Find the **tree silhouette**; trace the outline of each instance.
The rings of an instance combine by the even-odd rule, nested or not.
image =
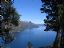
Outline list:
[[[59,48],[64,47],[63,45],[64,45],[63,39],[64,40],[62,36],[62,35],[64,31],[64,15],[63,17],[64,13],[64,0],[41,0],[42,2],[42,8],[40,9],[41,11],[41,13],[47,13],[46,19],[44,20],[46,27],[45,31],[52,30],[57,32],[56,41],[55,39],[56,43],[55,41],[54,46],[56,48]],[[63,43],[62,44],[62,42],[63,42]]]
[[[15,8],[14,9],[13,4],[14,0],[0,0],[0,34],[5,42],[6,43],[8,43],[12,41],[13,39],[13,38],[10,33],[9,31],[11,30],[11,26],[16,25],[14,26],[18,26],[19,20],[19,16],[20,16],[17,12]]]

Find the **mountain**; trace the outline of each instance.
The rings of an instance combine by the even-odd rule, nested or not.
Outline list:
[[[22,31],[26,29],[30,29],[39,27],[39,25],[37,24],[35,24],[30,21],[29,22],[23,21],[19,21],[19,26],[15,27],[14,25],[11,31],[12,32],[17,32]]]

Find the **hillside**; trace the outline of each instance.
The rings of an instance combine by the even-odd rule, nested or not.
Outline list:
[[[26,29],[37,28],[38,26],[38,25],[31,22],[32,21],[28,22],[24,21],[20,21],[19,24],[19,26],[15,27],[14,25],[12,29],[10,32],[17,32],[22,31]]]

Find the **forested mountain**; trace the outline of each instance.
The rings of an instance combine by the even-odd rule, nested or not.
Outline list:
[[[15,27],[17,26],[13,26],[12,29],[13,27],[12,32],[16,32],[21,31],[27,29],[36,28],[40,26],[37,24],[35,24],[30,21],[29,22],[23,21],[19,21],[19,26]]]

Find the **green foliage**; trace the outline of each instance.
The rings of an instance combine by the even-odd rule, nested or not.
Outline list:
[[[48,14],[46,17],[46,19],[44,21],[47,27],[46,26],[46,30],[50,30],[57,31],[60,29],[61,26],[62,30],[64,30],[64,0],[41,0],[43,4],[42,3],[42,8],[40,9],[42,13],[43,13],[43,12]]]
[[[12,36],[9,32],[11,29],[12,28],[11,25],[13,26],[14,24],[16,26],[18,26],[19,22],[19,20],[20,16],[16,10],[13,5],[13,1],[11,0],[0,0],[0,16],[3,16],[1,17],[4,19],[0,20],[0,35],[2,35],[2,39],[6,42],[4,43],[8,43],[11,42],[14,38]],[[1,19],[1,18],[0,18],[0,19]],[[13,24],[13,25],[12,25],[12,24]]]
[[[11,20],[12,24],[14,24],[16,26],[20,25],[19,24],[19,20],[20,16],[15,10],[13,17],[12,18],[12,22]]]

